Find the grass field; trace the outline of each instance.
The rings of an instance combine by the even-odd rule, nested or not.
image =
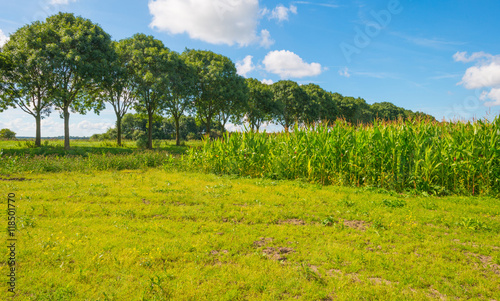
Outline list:
[[[94,150],[95,156],[76,160],[77,155],[69,155],[67,162],[53,155],[46,157],[49,163],[59,162],[61,168],[48,172],[44,169],[29,171],[40,158],[19,146],[16,154],[4,154],[14,150],[0,143],[4,151],[0,165],[0,190],[5,201],[9,193],[16,194],[17,218],[17,300],[360,300],[412,300],[455,299],[500,300],[500,199],[488,197],[450,196],[446,197],[416,196],[372,188],[351,188],[307,183],[302,180],[278,180],[205,174],[171,163],[167,149],[156,153],[169,159],[151,168],[143,158],[156,155],[139,153],[103,155]],[[3,281],[1,295],[7,296],[7,253],[1,259]],[[11,156],[28,164],[17,170]],[[103,158],[90,165],[84,165],[94,158]],[[7,241],[7,232],[3,230],[3,241]],[[116,167],[133,166],[134,170]],[[178,148],[178,153],[186,152],[185,148]]]

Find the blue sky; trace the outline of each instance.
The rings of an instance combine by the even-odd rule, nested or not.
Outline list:
[[[152,35],[161,40],[172,50],[182,52],[185,48],[210,50],[228,56],[237,64],[240,74],[268,82],[290,79],[302,84],[315,83],[327,90],[347,96],[362,97],[369,103],[388,101],[405,108],[430,114],[439,119],[455,119],[492,118],[500,113],[500,39],[494,37],[495,28],[500,28],[500,0],[443,0],[439,1],[415,0],[358,0],[352,1],[330,0],[308,1],[210,0],[152,0],[148,1],[84,0],[36,0],[12,1],[0,0],[0,46],[19,27],[36,20],[41,20],[60,11],[75,13],[101,25],[116,41],[140,32]],[[112,110],[105,110],[98,116],[92,113],[83,116],[72,114],[70,120],[70,135],[85,136],[102,132],[114,125],[115,117]],[[0,114],[0,128],[10,128],[20,136],[34,136],[34,118],[17,109],[10,109]],[[42,136],[63,136],[63,121],[55,110],[43,123]]]

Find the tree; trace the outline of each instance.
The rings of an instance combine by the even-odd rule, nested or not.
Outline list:
[[[354,124],[361,123],[367,123],[372,122],[373,116],[369,106],[364,99],[360,98],[347,97],[343,97],[339,103],[340,111],[340,115],[344,118],[349,122]]]
[[[97,95],[102,101],[110,103],[114,110],[116,117],[116,135],[117,143],[120,147],[122,144],[122,118],[132,106],[134,101],[134,98],[131,91],[132,89],[132,85],[131,81],[133,72],[130,62],[131,58],[131,53],[127,48],[127,43],[123,41],[121,42],[112,42],[113,49],[115,50],[117,57],[111,64],[109,72],[112,76],[108,78],[108,81],[103,82],[103,88],[97,90]]]
[[[405,118],[406,116],[405,110],[389,102],[383,102],[379,103],[375,103],[371,105],[371,109],[372,113],[375,118],[379,118],[383,120],[396,120],[400,118]]]
[[[276,117],[277,122],[282,125],[287,133],[289,129],[295,122],[299,123],[305,121],[305,111],[308,105],[309,98],[306,92],[295,82],[288,80],[284,80],[276,82],[272,86],[275,101],[279,104],[280,109]]]
[[[333,99],[334,95],[326,91],[319,86],[311,83],[300,87],[309,95],[310,101],[309,110],[306,111],[307,115],[307,122],[322,121],[331,122],[337,119],[339,112],[336,100]]]
[[[248,87],[248,104],[246,108],[246,117],[252,131],[256,129],[258,133],[260,127],[264,122],[271,121],[273,117],[273,115],[277,114],[278,108],[276,103],[274,100],[274,95],[272,90],[270,86],[259,81],[259,80],[252,78],[246,79],[246,83]]]
[[[51,98],[49,94],[50,88],[53,84],[52,68],[48,59],[49,53],[48,45],[56,42],[53,32],[47,29],[47,25],[38,21],[28,25],[24,26],[11,35],[9,42],[3,48],[2,78],[3,84],[2,90],[3,108],[9,105],[13,107],[18,107],[26,113],[33,116],[36,122],[36,131],[35,146],[41,146],[41,120],[50,114],[51,110]]]
[[[186,62],[195,68],[198,76],[197,83],[197,96],[195,102],[196,110],[199,118],[205,126],[206,130],[206,134],[210,134],[211,126],[215,118],[219,117],[219,121],[226,122],[231,112],[226,110],[231,107],[231,101],[239,97],[238,95],[243,87],[241,80],[236,70],[234,63],[228,58],[219,54],[216,54],[210,51],[192,50],[186,50],[182,55]],[[220,114],[226,114],[223,116],[217,116]]]
[[[197,77],[196,70],[193,66],[188,64],[177,54],[171,54],[172,68],[170,75],[169,73],[170,89],[165,101],[165,106],[166,110],[173,118],[175,123],[176,141],[176,145],[180,146],[180,119],[183,115],[185,111],[190,110],[194,108],[194,101],[197,94],[196,86],[197,84]]]
[[[48,61],[52,71],[50,75],[52,82],[50,89],[54,106],[59,110],[64,120],[65,149],[69,150],[70,146],[69,123],[70,111],[83,114],[92,109],[97,113],[104,108],[102,101],[93,97],[92,91],[110,76],[110,62],[115,61],[115,53],[112,48],[110,36],[101,28],[89,20],[66,13],[60,13],[48,18],[43,26],[51,37],[51,43],[46,45],[47,54],[41,58]]]
[[[222,106],[220,111],[217,115],[217,120],[225,131],[225,126],[230,119],[233,124],[241,124],[248,104],[248,88],[244,78],[236,74],[233,76],[228,77],[226,83],[223,87],[224,91],[223,93],[225,96],[224,105]]]
[[[12,70],[13,66],[10,59],[9,58],[5,53],[4,54],[1,47],[0,50],[0,112],[2,112],[7,109],[10,103],[10,101],[4,97],[4,92],[5,94],[8,86],[7,81],[7,72],[9,72]]]
[[[5,98],[3,96],[5,92],[7,87],[6,80],[6,72],[10,70],[11,69],[11,65],[8,58],[5,54],[0,51],[0,112],[2,112],[8,108],[9,104]]]
[[[176,54],[171,52],[160,40],[154,39],[154,37],[143,34],[136,34],[131,38],[125,39],[119,43],[127,48],[131,55],[129,64],[133,71],[132,78],[132,86],[134,95],[136,99],[135,108],[137,112],[147,114],[148,118],[148,135],[146,148],[153,149],[152,141],[153,135],[153,121],[154,115],[159,114],[164,111],[166,105],[165,101],[171,88],[169,84],[169,78],[172,68],[170,62]]]
[[[5,129],[0,130],[0,138],[5,139],[15,139],[16,133],[12,131],[9,129],[5,128]]]

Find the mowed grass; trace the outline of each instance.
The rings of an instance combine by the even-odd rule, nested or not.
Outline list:
[[[16,156],[37,155],[46,156],[50,155],[63,156],[87,156],[90,154],[131,154],[140,150],[135,141],[124,140],[121,147],[117,146],[117,142],[114,140],[94,141],[86,140],[70,140],[71,151],[64,150],[64,140],[51,139],[47,140],[42,139],[42,147],[35,147],[34,143],[34,139],[23,139],[21,140],[0,140],[0,155],[9,156]],[[195,140],[184,142],[184,146],[175,146],[175,140],[154,140],[153,146],[156,150],[168,152],[172,154],[184,154],[189,147],[197,147],[202,145],[202,141]]]
[[[157,168],[136,170],[47,173],[20,173],[1,176],[0,190],[6,200],[8,193],[16,193],[18,236],[17,259],[18,267],[17,300],[347,300],[365,299],[396,300],[457,299],[500,300],[500,200],[486,197],[414,197],[369,189],[322,186],[296,181],[279,181],[218,176]],[[7,256],[5,250],[1,260],[3,275],[7,272]],[[7,296],[6,275],[2,282],[2,295]],[[3,241],[7,239],[6,231],[2,231]]]

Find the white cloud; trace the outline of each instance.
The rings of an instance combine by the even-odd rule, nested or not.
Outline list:
[[[483,52],[477,52],[468,56],[466,52],[457,52],[453,57],[455,61],[467,63],[475,62],[475,66],[468,68],[463,76],[462,81],[457,84],[462,85],[468,89],[489,89],[489,91],[482,91],[480,99],[487,102],[484,103],[485,106],[496,106],[500,105],[500,55],[494,55]],[[493,101],[485,101],[488,99]]]
[[[6,36],[0,28],[0,48],[4,46],[9,40],[9,37]]]
[[[186,33],[193,39],[197,39],[214,44],[221,44],[246,46],[258,40],[256,30],[261,13],[258,0],[215,0],[211,1],[203,0],[149,0],[149,10],[153,17],[150,27],[173,34],[179,34]]]
[[[17,136],[25,136],[24,133],[28,132],[32,132],[34,137],[35,127],[35,119],[30,120],[27,118],[15,118],[17,119],[10,120],[6,122],[0,122],[0,128],[7,128],[17,133]]]
[[[343,69],[339,70],[339,75],[349,78],[352,75],[349,73],[349,69],[346,67]]]
[[[253,56],[249,55],[248,55],[241,61],[236,62],[237,73],[242,76],[245,77],[247,77],[247,73],[248,73],[254,70],[255,68],[254,64],[252,62]]]
[[[495,106],[500,106],[500,88],[494,88],[490,90],[490,92],[483,91],[483,94],[481,95],[481,99],[485,101],[487,97],[493,101],[485,102],[484,105],[488,107]]]
[[[273,80],[269,79],[263,79],[261,82],[264,84],[269,85],[271,85],[275,82]]]
[[[70,3],[68,2],[76,2],[76,0],[51,0],[49,4],[54,5],[66,5]]]
[[[264,30],[261,31],[261,40],[260,45],[265,48],[268,48],[275,43],[275,41],[271,39],[271,37],[269,31],[264,29]]]
[[[458,84],[462,84],[468,89],[473,89],[484,88],[489,87],[500,86],[500,57],[493,59],[487,63],[481,63],[475,66],[468,68],[460,83]]]
[[[478,52],[474,53],[468,57],[467,56],[467,52],[458,52],[454,54],[453,57],[456,62],[462,62],[466,63],[478,60],[482,58],[486,58],[489,59],[493,58],[493,56],[484,52]]]
[[[297,7],[293,5],[292,5],[288,8],[281,4],[275,7],[270,13],[269,19],[275,19],[279,22],[287,21],[289,19],[289,15],[290,13],[297,14]]]
[[[271,73],[279,75],[282,79],[287,78],[299,78],[318,75],[322,73],[322,66],[318,63],[307,63],[301,58],[296,54],[290,51],[282,50],[280,51],[275,51],[269,52],[266,56],[263,61],[264,67],[265,65],[265,70]]]
[[[82,130],[88,130],[105,132],[109,128],[115,127],[114,126],[114,124],[110,123],[93,123],[87,120],[83,120],[85,121],[81,121],[76,127],[77,129]]]

